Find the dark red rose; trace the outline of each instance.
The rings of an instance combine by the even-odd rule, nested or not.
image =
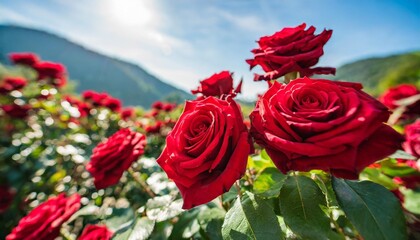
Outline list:
[[[32,67],[39,61],[39,57],[35,54],[31,53],[12,53],[8,55],[12,63],[17,64],[27,65],[31,67]]]
[[[413,175],[411,176],[395,177],[393,180],[395,183],[403,186],[409,189],[414,189],[420,186],[420,175]]]
[[[402,146],[405,151],[410,154],[418,158],[420,158],[420,120],[417,120],[416,122],[406,126],[405,129],[405,137],[406,139]]]
[[[58,196],[51,198],[34,209],[26,216],[20,220],[18,224],[6,238],[6,240],[24,239],[33,240],[37,239],[52,240],[59,236],[61,225],[69,219],[80,207],[80,197],[77,193],[69,197],[67,199],[63,193]]]
[[[120,113],[120,115],[123,120],[127,120],[135,116],[135,112],[134,108],[124,108]]]
[[[91,157],[91,161],[87,164],[86,168],[94,178],[94,183],[97,189],[102,189],[118,183],[124,171],[128,169],[134,161],[136,161],[144,152],[144,148],[146,144],[146,139],[144,135],[140,133],[131,131],[130,129],[121,129],[114,134],[105,141],[99,144],[93,149],[93,153]]]
[[[79,237],[78,240],[110,240],[113,234],[106,226],[92,225],[87,225],[84,229],[82,233]]]
[[[51,84],[55,86],[60,87],[64,86],[66,83],[66,75],[65,77],[66,71],[64,65],[58,63],[48,62],[38,62],[33,66],[34,68],[38,73],[38,78],[39,80],[44,79],[52,80]]]
[[[314,74],[335,74],[335,68],[328,68],[324,67],[310,68],[318,63],[319,59],[323,54],[323,47],[330,38],[332,34],[332,30],[325,30],[318,35],[314,35],[315,27],[311,26],[305,31],[306,25],[305,23],[293,28],[285,28],[271,36],[261,37],[258,42],[259,48],[251,50],[254,54],[254,59],[250,59],[246,60],[251,69],[259,64],[266,73],[263,75],[256,74],[254,79],[255,81],[276,79],[288,73],[295,72],[299,72],[301,76],[310,76]]]
[[[171,112],[176,106],[176,104],[170,103],[165,103],[167,104],[163,104],[162,110],[164,110],[166,112]]]
[[[152,104],[152,108],[159,110],[162,110],[163,109],[163,105],[164,105],[161,101],[157,101]]]
[[[356,179],[360,171],[371,164],[393,153],[400,148],[403,137],[385,123],[389,116],[387,108],[378,101],[362,91],[362,85],[357,83],[341,82],[318,79],[302,78],[291,81],[286,85],[275,82],[270,88],[258,101],[256,107],[250,115],[251,123],[251,133],[257,143],[264,147],[276,166],[284,173],[291,170],[306,171],[317,169],[331,172],[334,176],[349,179]]]
[[[96,93],[95,91],[91,90],[87,90],[82,93],[82,97],[86,100],[91,100]]]
[[[145,127],[145,131],[150,134],[157,133],[159,133],[163,125],[164,124],[160,121],[157,121],[154,125],[150,125]]]
[[[9,186],[4,185],[0,185],[0,214],[10,207],[13,201],[15,193]]]
[[[206,203],[229,190],[236,180],[242,177],[246,169],[247,159],[251,149],[251,142],[246,127],[243,123],[243,116],[237,103],[230,98],[223,100],[211,97],[201,100],[187,101],[183,112],[172,131],[168,135],[166,139],[166,147],[157,161],[167,174],[169,178],[173,180],[178,187],[184,200],[183,209],[189,209],[198,205]]]
[[[116,98],[114,98],[110,96],[109,96],[103,100],[103,106],[106,107],[115,112],[119,112],[122,106],[122,104],[120,100]]]
[[[1,107],[6,114],[13,118],[20,118],[22,119],[27,117],[28,115],[28,113],[31,108],[31,106],[30,105],[26,105],[8,104],[10,105],[5,105],[1,106]]]
[[[397,86],[389,89],[380,96],[379,99],[382,103],[390,109],[393,110],[397,109],[399,107],[404,106],[405,108],[401,118],[409,118],[413,117],[420,116],[420,90],[417,89],[415,85],[409,84],[401,84]],[[401,103],[402,100],[408,101],[405,103]]]
[[[215,74],[208,78],[201,81],[200,82],[200,86],[195,90],[191,90],[192,94],[196,94],[200,93],[205,96],[215,96],[219,97],[223,95],[234,94],[238,93],[242,90],[240,90],[242,83],[242,79],[235,90],[233,88],[233,81],[232,74],[228,71],[222,71],[222,72]]]
[[[0,86],[0,93],[4,94],[15,90],[19,90],[23,88],[27,83],[25,79],[24,78],[16,77],[6,77],[2,82]]]

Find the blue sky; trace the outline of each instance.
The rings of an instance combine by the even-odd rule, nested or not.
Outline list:
[[[82,0],[78,1],[64,0],[1,0],[0,5],[0,23],[10,23],[36,27],[58,34],[96,51],[136,63],[163,80],[186,90],[195,88],[198,81],[222,70],[234,71],[236,83],[242,76],[244,80],[243,98],[252,98],[266,89],[266,83],[252,82],[252,74],[244,60],[253,56],[249,51],[257,46],[255,41],[265,35],[270,35],[284,27],[295,26],[305,22],[316,27],[318,33],[325,28],[333,30],[333,36],[326,46],[324,55],[318,65],[336,67],[348,62],[366,57],[381,56],[413,50],[420,50],[420,0],[354,0],[350,1],[330,0],[279,0],[275,1],[215,0],[204,1],[184,0]],[[254,71],[261,71],[257,67]]]

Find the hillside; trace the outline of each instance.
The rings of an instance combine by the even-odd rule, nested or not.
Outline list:
[[[365,89],[369,92],[375,95],[379,94],[389,87],[402,83],[409,83],[416,84],[420,89],[420,51],[417,51],[408,53],[379,58],[371,58],[357,61],[338,67],[336,76],[330,78],[333,79],[337,79],[354,82],[359,82],[363,83]]]
[[[83,47],[58,36],[42,31],[22,27],[12,26],[0,25],[0,63],[9,64],[7,54],[11,52],[35,52],[43,59],[62,63],[66,66],[70,75],[70,79],[76,82],[76,91],[80,93],[85,90],[90,89],[98,91],[105,91],[122,100],[124,105],[138,105],[148,108],[153,101],[160,100],[174,100],[180,102],[187,98],[191,98],[190,94],[183,91],[163,82],[140,67],[134,64],[106,56],[89,50]]]

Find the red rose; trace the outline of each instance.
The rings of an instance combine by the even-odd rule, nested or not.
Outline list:
[[[40,239],[47,240],[51,239],[52,240],[59,236],[61,225],[71,217],[80,207],[80,197],[77,193],[67,198],[63,194],[58,195],[58,196],[51,198],[34,209],[26,216],[20,220],[18,224],[6,238],[6,240],[23,239],[33,240]]]
[[[243,123],[243,116],[237,103],[231,99],[221,100],[213,97],[209,97],[203,100],[187,101],[183,112],[174,128],[168,135],[166,139],[166,147],[157,161],[167,174],[169,178],[173,180],[178,187],[184,200],[183,209],[189,209],[198,205],[206,203],[229,190],[234,183],[245,173],[248,155],[251,149],[251,144],[246,127]]]
[[[175,104],[169,103],[165,103],[167,104],[163,104],[162,109],[163,110],[166,112],[169,112],[173,110],[176,106]]]
[[[304,23],[294,28],[285,28],[271,36],[261,37],[258,42],[259,48],[251,50],[254,54],[254,59],[250,59],[246,60],[251,69],[259,64],[266,73],[267,74],[261,75],[256,74],[254,79],[255,81],[276,79],[288,73],[295,72],[299,72],[303,76],[310,76],[314,74],[335,74],[335,68],[330,68],[320,67],[311,69],[311,67],[318,63],[319,59],[323,54],[323,47],[331,36],[333,30],[325,30],[318,35],[314,35],[315,27],[312,26],[305,30],[306,24]]]
[[[124,171],[128,169],[134,161],[136,161],[144,152],[144,148],[146,144],[146,139],[143,134],[126,129],[121,129],[114,134],[105,141],[99,144],[93,149],[93,153],[91,157],[91,161],[87,164],[86,168],[94,178],[94,183],[97,189],[102,189],[118,183]]]
[[[103,106],[108,108],[113,111],[116,112],[120,111],[122,105],[120,100],[116,98],[114,98],[110,96],[109,96],[103,100]]]
[[[195,90],[191,90],[192,94],[196,94],[200,93],[205,96],[215,96],[219,97],[223,95],[238,93],[240,93],[240,89],[242,84],[242,79],[235,90],[233,88],[233,81],[232,74],[228,71],[222,71],[222,72],[215,74],[208,78],[201,81],[200,82],[200,86]]]
[[[19,64],[26,65],[33,67],[39,60],[39,58],[36,54],[30,53],[13,53],[9,54],[9,56],[10,60],[15,64]]]
[[[9,208],[9,207],[13,201],[15,193],[14,192],[9,186],[1,185],[0,186],[0,214]]]
[[[319,79],[300,78],[292,81],[286,85],[275,82],[270,88],[258,101],[256,107],[250,116],[252,125],[251,133],[257,143],[265,147],[272,160],[279,169],[285,173],[291,170],[304,171],[315,169],[331,172],[334,176],[351,179],[357,178],[360,171],[372,163],[393,153],[400,147],[402,136],[383,122],[388,119],[389,113],[386,107],[372,97],[361,91],[362,85],[357,83],[339,82]]]
[[[154,125],[150,125],[145,127],[145,131],[150,134],[156,133],[160,133],[161,127],[162,129],[163,123],[161,121],[157,121]]]
[[[64,99],[72,105],[72,106],[77,108],[80,114],[80,118],[81,117],[89,116],[88,115],[91,109],[89,105],[86,103],[72,96],[65,96]]]
[[[3,81],[0,87],[0,93],[4,93],[2,94],[8,93],[15,90],[19,90],[23,88],[27,83],[25,79],[24,78],[16,77],[6,77]]]
[[[20,118],[22,119],[27,117],[28,115],[29,110],[31,109],[30,105],[26,105],[8,104],[10,105],[5,105],[1,106],[1,107],[6,114],[13,118]]]
[[[409,84],[401,84],[397,86],[389,89],[380,96],[379,99],[382,103],[390,109],[393,110],[401,106],[397,101],[400,100],[409,98],[413,98],[413,103],[409,104],[406,108],[404,113],[407,115],[420,115],[420,92],[415,85]]]
[[[39,80],[44,79],[52,79],[52,84],[55,86],[60,87],[65,85],[66,83],[66,76],[65,78],[66,71],[65,67],[62,64],[50,62],[38,62],[33,66],[34,68],[38,73],[38,78]]]
[[[110,240],[113,234],[106,226],[92,225],[87,225],[84,229],[78,240]]]
[[[127,120],[132,117],[135,116],[135,110],[132,108],[127,108],[123,109],[120,113],[120,115],[123,120]]]
[[[410,154],[418,158],[420,158],[420,120],[417,120],[416,122],[406,126],[405,129],[405,135],[406,139],[402,146],[405,151]]]
[[[158,110],[162,110],[163,109],[163,105],[165,105],[160,101],[156,101],[151,105],[152,107],[153,108]]]

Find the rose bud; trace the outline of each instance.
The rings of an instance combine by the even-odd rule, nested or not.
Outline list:
[[[241,91],[242,79],[234,91],[233,86],[233,81],[232,74],[228,71],[223,71],[221,72],[213,75],[208,78],[201,81],[200,82],[200,86],[195,90],[191,90],[192,94],[196,94],[200,93],[204,96],[214,96],[219,97],[223,95],[233,94],[238,93]]]
[[[61,225],[69,219],[80,207],[80,197],[77,193],[67,198],[62,194],[59,195],[49,199],[35,208],[26,216],[20,220],[18,224],[6,238],[6,240],[29,239],[50,239],[52,240],[59,236]]]
[[[82,233],[79,237],[78,240],[110,240],[113,234],[106,226],[92,225],[87,225],[84,229]]]
[[[65,85],[66,83],[66,76],[65,78],[66,70],[64,66],[64,65],[58,63],[48,62],[39,62],[34,65],[34,69],[38,72],[38,78],[39,80],[44,79],[48,79],[53,81],[51,82],[54,86],[61,87]]]
[[[170,178],[174,181],[180,191],[184,201],[183,208],[188,209],[208,202],[229,190],[234,183],[243,176],[246,168],[247,160],[252,148],[252,144],[246,127],[243,123],[243,117],[238,104],[233,99],[222,100],[212,97],[201,100],[187,101],[183,112],[173,129],[166,138],[166,146],[157,161]]]
[[[251,123],[251,134],[258,144],[264,147],[276,166],[284,173],[291,170],[298,171],[323,170],[341,178],[356,179],[360,171],[374,162],[390,155],[400,148],[403,137],[384,122],[388,119],[389,115],[387,108],[374,98],[363,92],[361,84],[318,79],[300,78],[292,81],[287,85],[276,82],[269,89],[257,102],[256,107],[250,115]]]
[[[118,131],[106,140],[95,147],[89,163],[87,164],[86,168],[94,178],[94,184],[97,189],[102,189],[118,183],[124,171],[128,169],[134,161],[136,161],[144,152],[144,148],[146,144],[146,139],[144,135],[140,133],[131,131],[132,130],[126,128]]]
[[[412,155],[417,158],[420,158],[420,120],[417,120],[416,122],[409,125],[405,126],[405,136],[406,140],[405,141],[402,145],[404,150],[408,153]]]
[[[27,83],[25,79],[20,77],[6,77],[3,81],[0,86],[0,93],[5,94],[11,92],[15,90],[19,90],[23,88]]]
[[[30,53],[12,53],[8,55],[12,63],[17,64],[26,65],[32,67],[38,62],[39,62],[39,58],[36,54]]]
[[[315,35],[315,27],[311,26],[305,31],[306,25],[305,23],[293,28],[285,28],[271,36],[265,36],[260,38],[258,42],[259,48],[251,50],[254,55],[254,59],[250,59],[246,60],[251,69],[259,64],[266,73],[262,75],[255,74],[254,81],[267,80],[274,80],[289,73],[295,72],[299,72],[301,76],[310,76],[314,74],[335,74],[335,68],[324,67],[310,68],[318,63],[319,59],[323,54],[323,47],[330,38],[332,34],[332,30],[324,30],[321,34]]]
[[[9,208],[13,201],[15,193],[9,186],[4,185],[0,185],[0,214]]]

